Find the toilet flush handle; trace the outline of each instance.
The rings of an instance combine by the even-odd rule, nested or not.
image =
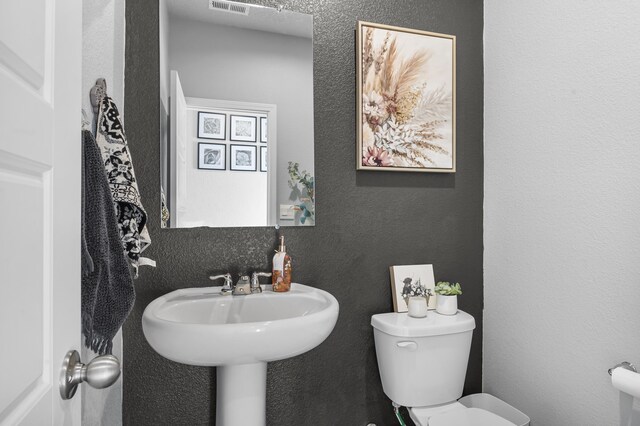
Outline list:
[[[400,341],[396,343],[398,347],[406,349],[410,351],[414,351],[417,350],[418,346],[416,342],[414,341]]]

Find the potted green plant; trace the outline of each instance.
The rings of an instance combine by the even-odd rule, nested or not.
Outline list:
[[[441,314],[446,315],[455,315],[457,312],[457,296],[462,294],[461,285],[457,283],[452,284],[448,282],[441,282],[443,281],[437,283],[434,290],[436,294],[436,311]]]
[[[315,221],[315,181],[313,176],[306,170],[300,171],[298,162],[288,162],[289,182],[289,186],[292,190],[290,197],[291,200],[298,200],[299,204],[296,204],[296,208],[300,213],[300,224],[314,225]],[[299,188],[299,183],[302,188]]]

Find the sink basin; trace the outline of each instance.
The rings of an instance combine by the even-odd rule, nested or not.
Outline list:
[[[152,347],[161,355],[171,360],[191,365],[206,366],[215,366],[274,361],[295,356],[311,350],[325,340],[335,325],[338,314],[338,302],[333,296],[322,290],[299,284],[294,284],[288,293],[277,293],[267,290],[260,293],[244,296],[221,295],[218,287],[180,289],[160,297],[148,305],[144,312],[142,321],[145,336]]]
[[[276,293],[270,290],[270,286],[263,286],[264,292],[243,296],[220,295],[221,287],[191,288],[177,290],[160,297],[150,303],[144,311],[142,322],[144,335],[154,350],[168,359],[185,364],[217,367],[216,425],[265,425],[266,375],[267,362],[289,358],[311,350],[326,339],[336,325],[339,309],[337,300],[328,292],[293,282],[290,292]]]

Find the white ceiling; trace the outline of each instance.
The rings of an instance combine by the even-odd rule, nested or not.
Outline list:
[[[279,13],[276,9],[244,3],[241,5],[250,7],[248,15],[244,15],[209,9],[209,0],[166,0],[167,8],[170,16],[178,16],[188,19],[209,23],[269,32],[308,38],[312,38],[313,30],[313,17],[310,15],[284,10]]]

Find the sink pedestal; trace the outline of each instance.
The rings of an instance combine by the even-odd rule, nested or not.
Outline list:
[[[266,361],[257,363],[221,366],[217,366],[216,425],[221,426],[241,426],[245,425],[266,426],[266,387],[267,365]]]

